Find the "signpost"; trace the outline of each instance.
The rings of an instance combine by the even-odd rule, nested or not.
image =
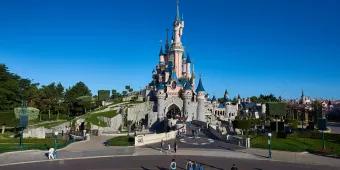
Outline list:
[[[55,153],[55,158],[57,158],[57,141],[58,131],[55,131],[54,133],[55,137],[54,144],[55,152],[54,155]]]
[[[324,151],[326,149],[325,142],[325,140],[324,131],[327,130],[327,122],[326,118],[321,118],[319,119],[318,120],[318,129],[321,130],[322,134],[322,139],[323,147],[322,147]]]
[[[24,129],[28,126],[28,119],[27,108],[25,102],[22,102],[21,113],[20,111],[19,120],[19,128],[20,138],[19,142],[20,148],[22,148],[23,138],[23,133]]]
[[[269,153],[268,158],[272,158],[271,147],[271,140],[272,134],[270,133],[268,133],[268,145]]]

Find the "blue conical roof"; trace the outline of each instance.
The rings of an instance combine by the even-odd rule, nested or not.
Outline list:
[[[158,83],[156,87],[158,90],[162,90],[166,88],[165,87],[163,83],[159,83],[159,85]]]
[[[171,61],[169,61],[168,68],[167,67],[168,70],[167,71],[171,73],[172,73],[173,65]]]
[[[214,96],[213,95],[212,101],[216,101],[216,97]]]
[[[178,80],[176,73],[176,71],[172,71],[171,75],[171,79],[174,80],[178,81],[176,80]]]
[[[191,86],[190,82],[186,81],[188,82],[185,83],[184,90],[191,90],[192,88],[192,84]]]
[[[189,54],[187,54],[186,61],[186,63],[191,63],[191,60]]]
[[[204,92],[205,90],[203,86],[201,78],[200,77],[199,81],[196,91],[196,93],[200,92]]]
[[[163,55],[164,53],[162,45],[161,45],[160,49],[159,56]]]

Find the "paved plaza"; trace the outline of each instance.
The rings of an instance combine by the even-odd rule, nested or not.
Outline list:
[[[190,134],[185,137],[176,140],[179,148],[175,154],[172,148],[171,152],[166,150],[160,152],[159,143],[143,147],[108,147],[104,146],[104,142],[113,136],[104,136],[92,137],[90,141],[78,142],[70,145],[65,148],[58,151],[58,160],[47,160],[45,153],[48,151],[34,151],[12,152],[0,154],[0,169],[22,169],[24,166],[26,170],[35,169],[90,169],[94,170],[105,169],[166,169],[172,157],[176,159],[181,169],[189,158],[190,159],[198,161],[205,165],[206,169],[230,169],[232,163],[236,163],[240,169],[334,169],[338,169],[340,165],[339,159],[324,157],[306,153],[278,151],[273,151],[273,156],[271,160],[267,158],[268,151],[263,149],[246,149],[217,140],[213,142],[203,145],[196,145],[195,142],[200,141],[209,141],[209,137],[199,133],[199,138],[193,139]],[[170,141],[166,143],[172,144],[175,141]],[[188,142],[181,142],[182,139]]]
[[[275,161],[257,160],[244,159],[232,158],[214,157],[194,156],[180,156],[176,155],[164,156],[135,156],[115,157],[111,157],[91,159],[60,160],[43,162],[31,164],[23,164],[1,167],[2,170],[23,169],[27,170],[44,169],[55,170],[59,169],[68,170],[78,169],[87,170],[98,170],[119,169],[138,170],[136,169],[145,170],[162,170],[169,169],[169,165],[170,161],[174,158],[176,160],[178,169],[185,169],[185,163],[189,160],[196,161],[201,164],[207,169],[216,170],[229,170],[232,166],[232,164],[236,164],[238,168],[244,170],[248,169],[265,170],[283,170],[287,169],[294,170],[311,170],[315,169],[332,170],[338,169],[333,167],[316,165],[296,164],[287,163]]]

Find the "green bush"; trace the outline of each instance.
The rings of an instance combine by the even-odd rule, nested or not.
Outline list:
[[[4,112],[0,112],[0,125],[6,124],[4,125],[8,126],[15,127],[18,125],[18,119],[15,118],[15,115],[13,111],[2,111]]]
[[[233,123],[233,127],[236,128],[244,130],[249,130],[251,126],[251,120],[247,120],[243,119],[245,120],[234,120]]]
[[[278,137],[276,138],[286,138],[287,136],[287,134],[285,132],[281,131],[279,132],[278,132],[276,136]]]
[[[296,120],[291,119],[287,119],[289,120],[286,120],[286,123],[290,125],[291,128],[296,129],[298,128],[299,121],[295,119]]]
[[[40,110],[36,108],[30,107],[25,108],[26,110],[26,114],[28,114],[28,118],[29,120],[33,120],[38,119]],[[22,107],[16,107],[18,108],[14,108],[15,117],[18,119],[19,119],[19,115],[22,113],[23,109]]]

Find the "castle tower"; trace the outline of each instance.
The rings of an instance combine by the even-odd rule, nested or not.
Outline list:
[[[193,117],[192,113],[189,113],[189,103],[191,102],[192,94],[193,96],[192,89],[192,85],[191,87],[190,83],[186,83],[184,87],[184,94],[183,92],[184,103],[183,107],[184,111],[184,117],[187,117],[187,121],[192,121]]]
[[[157,99],[157,114],[158,112],[157,116],[158,120],[162,120],[165,116],[164,109],[165,106],[164,106],[166,95],[166,93],[164,91],[164,84],[160,84],[157,86],[157,90],[158,90],[156,95]]]
[[[224,96],[224,100],[227,101],[229,100],[229,94],[227,90],[225,90]]]
[[[162,46],[162,43],[161,45],[159,55],[159,60],[160,64],[164,64],[165,62],[164,58],[164,54]]]
[[[174,65],[174,69],[176,72],[178,78],[181,78],[182,76],[182,69],[183,53],[184,51],[181,40],[183,33],[184,23],[185,22],[181,20],[179,14],[179,1],[177,0],[177,11],[175,20],[173,24],[173,37],[172,49]]]
[[[199,82],[199,83],[196,90],[197,96],[197,114],[195,118],[195,120],[203,121],[203,122],[207,121],[205,119],[205,106],[204,108],[205,100],[205,91],[203,87],[203,85],[200,77]]]
[[[186,78],[189,79],[191,78],[191,60],[189,55],[187,55],[186,62]]]
[[[241,103],[241,99],[240,94],[238,94],[237,98],[237,102],[239,106]]]
[[[301,102],[302,104],[306,104],[306,97],[304,95],[304,91],[302,89],[301,98]]]

